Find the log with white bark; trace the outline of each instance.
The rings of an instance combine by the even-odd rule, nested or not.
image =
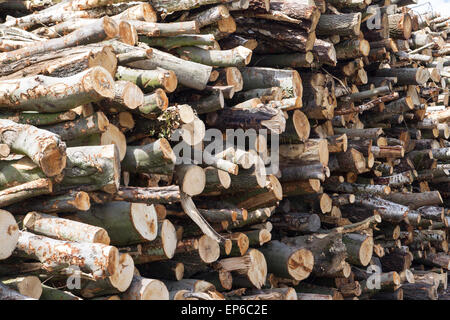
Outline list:
[[[66,78],[57,78],[40,75],[32,77],[23,78],[0,81],[0,108],[18,111],[36,111],[46,113],[51,113],[69,110],[82,104],[99,101],[106,98],[114,98],[114,82],[111,74],[101,67],[95,67]]]
[[[19,236],[19,228],[13,216],[8,212],[4,210],[0,210],[0,241],[2,245],[0,247],[0,260],[3,260],[7,258],[11,255],[17,244]]]
[[[34,163],[38,165],[47,176],[52,177],[60,174],[66,165],[66,148],[65,144],[58,135],[45,130],[39,129],[33,126],[29,125],[18,124],[9,120],[4,119],[0,121],[0,139],[1,143],[7,144],[13,152],[27,155]]]
[[[95,279],[101,279],[114,274],[118,269],[119,255],[117,248],[103,244],[93,243],[78,243],[66,241],[62,241],[36,235],[25,231],[20,231],[19,238],[16,250],[17,254],[23,256],[38,260],[43,264],[44,268],[50,271],[63,267],[79,267],[81,271],[92,274]]]

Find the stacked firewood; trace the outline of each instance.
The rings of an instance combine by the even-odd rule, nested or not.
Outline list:
[[[111,0],[0,0],[0,263],[0,299],[79,300],[83,299],[126,300],[172,299],[177,300],[234,300],[435,299],[447,297],[448,244],[450,188],[450,114],[448,86],[450,82],[450,45],[446,42],[450,20],[430,13],[420,14],[406,7],[415,0],[378,1],[356,0],[193,0],[136,2]],[[229,129],[250,134],[240,146],[232,142],[218,152],[213,143],[227,143]]]

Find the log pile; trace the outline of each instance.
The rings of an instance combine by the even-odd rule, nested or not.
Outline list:
[[[344,299],[421,300],[447,299],[447,272],[450,266],[447,240],[450,220],[450,137],[449,125],[450,45],[447,41],[450,18],[420,14],[407,7],[411,1],[385,1],[341,0],[196,0],[132,2],[112,0],[0,1],[0,300],[82,300],[158,300],[340,300]],[[218,152],[213,143],[228,141],[228,130],[254,133],[239,146],[233,142]]]

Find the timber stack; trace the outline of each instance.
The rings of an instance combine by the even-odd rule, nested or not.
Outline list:
[[[450,110],[449,103],[450,67],[449,19],[431,13],[420,14],[407,7],[416,0],[151,0],[144,2],[113,0],[0,0],[0,299],[84,300],[131,300],[169,299],[178,300],[331,300],[346,299],[433,300],[447,298],[447,274],[450,264],[448,249],[450,189]],[[217,153],[216,142],[226,143],[229,131],[252,132],[240,146],[232,143]]]

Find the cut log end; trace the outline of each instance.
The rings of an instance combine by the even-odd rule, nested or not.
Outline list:
[[[67,158],[65,153],[65,149],[58,145],[54,144],[48,144],[42,151],[42,157],[39,162],[42,170],[48,177],[53,177],[60,174],[66,166],[66,162]]]
[[[101,138],[101,145],[110,145],[112,144],[116,146],[119,153],[119,157],[120,161],[123,160],[126,154],[126,147],[127,149],[126,139],[125,135],[121,132],[119,128],[112,124],[109,124],[106,129],[106,131],[102,133]]]
[[[363,266],[367,266],[370,262],[372,258],[373,252],[373,247],[374,243],[373,241],[373,237],[367,237],[362,243],[360,249],[359,255],[359,259],[361,263]]]
[[[174,163],[175,163],[176,159],[176,157],[167,139],[163,138],[162,137],[159,141],[160,145],[160,149],[163,155],[163,157],[165,160],[169,160]]]
[[[320,194],[319,205],[322,213],[326,213],[331,212],[332,208],[332,200],[329,195],[325,193],[321,195]]]
[[[102,67],[95,67],[83,77],[82,84],[86,87],[92,86],[96,93],[101,97],[105,98],[114,99],[114,80],[111,75],[107,70]]]
[[[179,175],[179,180],[178,182],[182,191],[190,196],[194,196],[200,194],[204,190],[206,183],[206,176],[204,171],[201,167],[193,165],[183,166],[184,168],[178,171],[181,171],[181,175]]]
[[[135,27],[128,22],[126,21],[121,21],[119,24],[119,37],[121,41],[122,42],[129,45],[134,46],[137,44],[138,40],[138,35]]]
[[[132,203],[130,211],[133,223],[136,230],[144,240],[150,241],[154,240],[157,236],[157,215],[154,206],[150,206],[146,204],[142,203]]]
[[[0,251],[0,260],[8,258],[12,253],[16,246],[19,236],[19,229],[15,219],[9,212],[0,209],[0,244],[1,242]]]
[[[138,86],[131,82],[128,82],[123,90],[123,97],[122,95],[123,103],[130,109],[135,109],[142,105],[144,101],[144,95],[142,91]]]
[[[272,235],[270,231],[266,229],[262,229],[259,233],[259,243],[261,246],[266,243],[267,243],[272,240]]]
[[[161,236],[163,249],[165,254],[167,258],[171,259],[174,256],[178,241],[177,238],[176,230],[174,226],[169,220],[165,219],[162,224],[161,229]],[[184,271],[184,266],[183,269]]]
[[[129,254],[125,253],[120,255],[118,267],[116,273],[109,277],[109,280],[112,286],[120,292],[125,292],[131,284],[133,278],[134,272],[134,263],[132,258]]]
[[[307,249],[301,249],[294,252],[289,258],[287,262],[288,266],[287,268],[289,273],[293,279],[298,280],[304,280],[309,276],[312,271],[314,264],[314,257],[311,251]]]
[[[267,273],[267,263],[263,254],[259,250],[253,249],[248,252],[252,262],[249,270],[248,271],[248,277],[250,281],[255,287],[259,289],[263,286],[266,281]]]
[[[34,276],[27,276],[16,280],[15,285],[18,292],[23,295],[34,299],[39,299],[42,293],[42,286],[41,282],[38,277]]]
[[[205,263],[210,263],[214,262],[219,258],[220,254],[220,247],[217,241],[205,235],[203,235],[199,240],[198,244],[199,246],[198,251],[201,258]]]
[[[161,79],[161,83],[165,91],[170,92],[168,93],[174,92],[178,85],[178,81],[175,73],[171,70],[163,74],[163,79]]]
[[[300,141],[306,141],[308,138],[310,134],[310,126],[309,121],[306,115],[302,112],[298,110],[295,110],[293,114],[292,119],[294,126],[296,132]]]

